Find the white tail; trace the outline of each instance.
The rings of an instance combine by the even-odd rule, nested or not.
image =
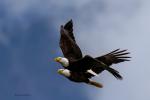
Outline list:
[[[104,86],[100,83],[96,82],[92,80],[90,80],[88,84],[95,86],[99,88],[102,88]]]

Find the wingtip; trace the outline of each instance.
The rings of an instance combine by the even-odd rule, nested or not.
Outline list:
[[[70,18],[70,22],[73,22],[72,18],[71,20]]]
[[[73,22],[71,18],[64,26],[65,29],[69,29],[73,27]]]
[[[73,20],[71,19],[67,22],[73,24]]]
[[[73,20],[71,19],[66,23],[73,23]]]

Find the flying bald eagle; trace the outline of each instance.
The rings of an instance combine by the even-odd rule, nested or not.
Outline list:
[[[55,58],[55,61],[60,63],[64,68],[62,69],[58,69],[58,73],[64,76],[70,80],[76,82],[83,82],[97,87],[102,88],[103,86],[102,84],[95,81],[91,80],[92,77],[96,76],[103,71],[106,70],[112,74],[116,78],[121,80],[122,78],[118,71],[110,67],[113,64],[115,64],[126,61],[129,61],[129,59],[126,59],[131,57],[125,56],[130,53],[126,51],[128,50],[123,50],[117,49],[105,55],[98,57],[94,58],[88,55],[83,56],[81,51],[79,47],[76,42],[75,38],[73,34],[73,23],[71,19],[70,21],[65,24],[64,26],[62,25],[61,24],[60,31],[61,36],[60,39],[60,47],[63,53],[64,57],[59,57]]]

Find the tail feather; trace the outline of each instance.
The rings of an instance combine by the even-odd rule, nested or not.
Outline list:
[[[107,70],[115,77],[118,79],[122,80],[123,78],[119,73],[118,71],[114,69],[109,67]]]
[[[99,88],[102,88],[104,86],[100,83],[96,82],[92,80],[90,80],[88,84],[92,85]]]

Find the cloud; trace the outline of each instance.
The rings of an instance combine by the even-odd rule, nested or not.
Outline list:
[[[107,72],[101,73],[99,81],[104,84],[104,89],[100,90],[97,90],[87,89],[89,96],[90,94],[90,99],[95,100],[100,100],[98,99],[105,100],[134,100],[142,100],[140,99],[148,100],[150,99],[148,94],[150,91],[149,92],[149,87],[147,87],[150,82],[148,79],[147,81],[149,74],[149,52],[150,51],[149,44],[149,36],[150,38],[149,31],[150,33],[149,26],[149,19],[150,15],[149,10],[150,9],[149,5],[149,1],[145,0],[141,1],[130,0],[126,1],[121,1],[117,0],[113,1],[109,0],[106,0],[106,2],[104,1],[105,6],[105,10],[99,13],[97,9],[93,16],[91,15],[90,17],[92,21],[91,25],[87,24],[80,24],[86,26],[86,27],[81,30],[78,31],[78,40],[81,47],[85,54],[87,53],[92,55],[95,56],[106,53],[114,49],[119,48],[126,49],[127,47],[131,53],[131,58],[132,56],[131,62],[124,63],[117,65],[119,67],[114,67],[119,70],[124,77],[124,81],[117,81]]]
[[[150,84],[149,77],[149,50],[150,52],[149,43],[149,26],[150,21],[149,19],[150,15],[149,10],[150,9],[148,0],[142,0],[144,1],[136,0],[94,0],[77,0],[73,1],[63,0],[55,1],[57,0],[0,0],[0,9],[0,42],[4,45],[12,48],[3,53],[2,60],[4,56],[7,61],[4,65],[8,65],[7,67],[3,66],[2,68],[10,68],[10,73],[14,75],[21,75],[26,79],[30,79],[31,84],[27,83],[26,87],[31,87],[35,94],[39,94],[39,98],[56,98],[54,97],[49,97],[49,90],[45,89],[45,86],[42,90],[47,94],[40,94],[42,89],[38,86],[45,85],[44,86],[48,85],[51,88],[48,84],[48,80],[42,77],[47,77],[44,71],[41,78],[35,79],[41,70],[45,71],[50,69],[42,66],[48,66],[45,61],[49,55],[48,46],[51,46],[50,50],[54,50],[58,48],[56,44],[59,34],[59,28],[60,24],[64,23],[72,18],[74,21],[74,28],[76,39],[81,48],[85,54],[89,54],[93,56],[98,56],[105,53],[117,48],[128,49],[131,51],[131,56],[133,57],[131,62],[124,63],[117,65],[116,69],[119,70],[124,77],[124,81],[118,81],[114,78],[106,71],[99,76],[96,80],[104,84],[104,89],[96,89],[92,87],[85,86],[84,91],[80,92],[77,96],[81,93],[85,93],[86,92],[89,99],[96,100],[121,100],[149,100],[149,87],[146,87]],[[62,83],[62,89],[57,88],[58,90],[62,90],[62,94],[64,88],[70,83],[63,85],[65,83]],[[50,74],[50,75],[54,75],[52,71],[56,70],[52,68]],[[68,88],[66,92],[69,90],[70,96],[72,91]],[[74,91],[79,91],[76,89],[78,85],[74,89]],[[51,84],[54,90],[55,85]],[[60,95],[65,99],[64,94]],[[58,81],[57,79],[53,79],[53,81]],[[37,99],[37,97],[33,97],[32,99]],[[19,72],[15,74],[15,70]],[[3,81],[8,83],[11,81]],[[24,80],[21,81],[23,85]],[[58,92],[56,89],[54,93]],[[34,75],[31,78],[30,75]],[[44,85],[41,81],[44,81]],[[13,77],[7,76],[9,78]],[[58,55],[56,54],[51,56]],[[31,71],[35,73],[31,73]]]
[[[2,0],[0,2],[0,22],[1,20],[0,27],[0,43],[6,46],[0,46],[1,54],[0,58],[1,62],[0,63],[2,72],[0,76],[5,76],[0,84],[2,89],[0,91],[4,93],[0,95],[1,99],[10,99],[14,100],[18,97],[14,97],[14,93],[27,93],[31,94],[30,100],[38,100],[42,98],[47,99],[66,99],[67,96],[70,99],[74,100],[77,98],[71,98],[74,96],[78,97],[78,99],[88,99],[85,95],[81,84],[81,87],[64,79],[61,80],[57,74],[57,66],[53,61],[49,62],[48,59],[56,56],[61,53],[57,51],[54,55],[49,51],[58,50],[58,40],[59,30],[60,22],[64,21],[64,19],[71,19],[74,14],[74,6],[68,4],[67,1],[62,3],[63,4],[55,2],[57,1],[41,0]],[[77,93],[76,94],[72,93],[72,90]],[[71,86],[73,88],[67,88]]]

